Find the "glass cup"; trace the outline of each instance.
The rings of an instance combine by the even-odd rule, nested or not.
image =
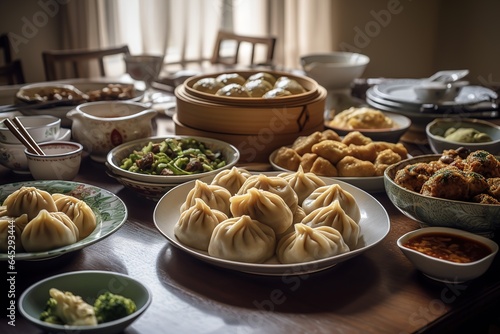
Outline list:
[[[126,55],[124,59],[126,67],[126,72],[135,80],[143,81],[145,85],[145,100],[149,101],[151,97],[151,87],[153,82],[158,76],[162,68],[163,62],[163,56],[147,55]]]

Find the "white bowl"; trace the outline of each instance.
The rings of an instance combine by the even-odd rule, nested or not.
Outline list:
[[[362,54],[349,52],[332,52],[330,53],[321,53],[304,55],[300,57],[301,64],[305,73],[319,84],[328,90],[349,88],[354,79],[360,78],[371,59],[367,56]]]
[[[60,132],[61,120],[60,118],[48,115],[40,115],[38,116],[17,116],[28,132],[36,142],[43,142],[53,140],[58,137]],[[7,127],[2,120],[0,123],[0,141],[9,144],[22,144],[17,138]]]
[[[26,156],[24,152],[25,148],[24,144],[7,144],[0,141],[0,163],[4,166],[12,170],[16,173],[21,174],[28,174],[30,173]],[[71,139],[71,129],[61,128],[59,135],[56,139],[57,140],[67,141]]]
[[[457,229],[441,227],[428,227],[409,232],[402,236],[397,240],[397,244],[403,253],[415,266],[419,270],[427,276],[438,281],[457,283],[468,281],[476,278],[482,275],[487,271],[498,251],[498,244],[487,238],[472,233]],[[459,263],[450,261],[427,255],[422,252],[403,246],[410,238],[426,234],[433,234],[435,233],[444,234],[469,239],[478,242],[487,247],[491,250],[490,254],[476,261],[467,263]]]
[[[107,334],[120,333],[145,312],[151,303],[152,299],[152,295],[149,289],[138,280],[124,274],[107,271],[89,270],[87,271],[77,271],[60,274],[45,279],[36,283],[31,286],[20,295],[18,306],[21,314],[31,323],[45,331],[55,333],[80,333]],[[49,297],[49,288],[56,288],[62,291],[67,291],[71,292],[75,295],[81,296],[83,300],[91,304],[101,294],[106,291],[124,296],[131,299],[135,302],[137,310],[128,316],[114,321],[106,322],[93,326],[68,326],[52,324],[39,320],[39,315],[43,311]]]
[[[209,138],[190,136],[167,136],[165,137],[151,137],[135,140],[121,145],[113,149],[108,153],[106,163],[107,167],[114,175],[131,180],[153,184],[178,184],[218,173],[223,169],[227,169],[232,167],[238,162],[240,155],[239,151],[232,145],[225,142]],[[158,143],[168,138],[193,138],[203,143],[212,150],[220,150],[226,161],[226,166],[212,171],[187,175],[150,175],[133,172],[120,168],[121,161],[129,156],[135,150],[140,150],[150,142]]]
[[[45,154],[46,155],[40,155],[32,153],[25,149],[29,169],[32,175],[35,180],[72,180],[77,174],[80,168],[83,146],[79,143],[67,141],[53,141],[39,144],[40,147]]]
[[[481,150],[485,150],[495,155],[500,155],[500,126],[483,120],[475,119],[452,119],[436,119],[428,124],[426,127],[426,135],[433,152],[440,154],[445,150],[461,147],[467,148],[471,151]],[[492,138],[492,141],[477,143],[467,143],[448,140],[444,138],[444,133],[450,128],[471,128],[488,135]]]

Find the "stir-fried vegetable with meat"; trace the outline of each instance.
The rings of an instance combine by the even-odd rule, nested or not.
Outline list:
[[[192,138],[168,138],[158,143],[150,142],[139,151],[134,150],[129,156],[121,161],[120,167],[126,170],[143,174],[158,175],[186,175],[211,171],[225,166],[226,162],[221,152],[209,149],[204,143]]]

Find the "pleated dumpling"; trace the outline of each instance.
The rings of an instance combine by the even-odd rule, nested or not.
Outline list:
[[[209,244],[208,251],[209,255],[223,259],[251,263],[263,263],[274,255],[276,241],[275,234],[272,228],[253,219],[245,215],[243,216],[230,218],[217,225],[214,230]]]
[[[292,213],[296,213],[295,212],[298,206],[298,198],[295,192],[285,179],[275,176],[268,176],[263,174],[259,174],[250,176],[245,182],[240,189],[237,194],[244,194],[247,190],[251,188],[255,188],[268,191],[275,194],[279,195],[285,202],[289,207]]]
[[[221,186],[227,189],[230,193],[232,195],[236,194],[246,180],[247,178],[251,176],[250,172],[242,168],[234,167],[230,169],[226,169],[218,173],[214,178],[210,184]]]
[[[323,226],[314,228],[300,223],[295,225],[295,231],[283,237],[278,243],[276,250],[276,254],[279,261],[284,264],[298,263],[317,260],[341,254],[349,251],[349,247],[344,241],[340,232],[329,226]]]
[[[24,187],[24,186],[9,195],[4,201],[3,204],[6,208],[6,215],[8,216],[17,217],[27,213],[29,220],[33,219],[43,209],[44,209],[50,212],[57,212],[57,208],[51,194],[43,190],[32,187]]]
[[[76,242],[79,238],[79,232],[77,227],[65,213],[59,212],[49,212],[43,208],[37,216],[28,222],[21,235],[22,245],[27,252],[36,252],[45,251],[72,244]]]
[[[196,197],[195,204],[183,212],[174,227],[174,234],[183,244],[200,250],[207,251],[210,239],[214,228],[221,222],[227,219],[227,215],[220,211],[211,208],[202,200]]]
[[[360,221],[361,215],[359,207],[353,195],[344,189],[338,184],[333,184],[320,187],[315,190],[302,202],[302,207],[307,215],[316,209],[322,207],[327,206],[337,200],[338,200],[340,205],[347,215],[353,219],[357,224]]]
[[[326,185],[324,181],[319,177],[315,174],[310,172],[305,173],[301,165],[296,172],[291,172],[281,173],[277,176],[285,179],[296,193],[298,197],[298,204],[301,205],[305,198],[309,196],[313,191],[322,186]]]
[[[229,207],[229,198],[231,197],[231,193],[228,190],[221,186],[215,185],[210,185],[200,180],[196,180],[193,189],[190,190],[186,198],[185,202],[181,205],[180,210],[181,213],[186,210],[190,207],[195,204],[195,199],[198,198],[202,199],[210,208],[218,210],[224,213],[229,216],[230,212]]]
[[[234,196],[230,198],[230,211],[234,217],[246,215],[272,228],[276,234],[280,234],[286,231],[293,223],[293,215],[289,207],[281,197],[271,192],[254,188],[250,188],[243,194]]]
[[[315,209],[302,220],[302,223],[311,227],[328,226],[332,227],[340,232],[345,242],[349,247],[350,249],[354,249],[357,245],[360,232],[360,228],[357,222],[355,222],[352,218],[348,216],[342,208],[338,200],[334,200],[334,202],[326,206]]]
[[[0,217],[0,252],[4,252],[6,253],[14,247],[16,252],[22,252],[23,250],[21,239],[21,234],[28,222],[27,214],[24,214],[18,217],[10,217],[6,216]],[[14,239],[10,236],[13,235]]]
[[[59,212],[63,212],[74,222],[77,227],[79,231],[79,239],[83,239],[92,233],[96,229],[97,222],[95,214],[88,204],[81,200],[73,196],[60,194],[53,194],[52,196],[55,201],[56,207]]]

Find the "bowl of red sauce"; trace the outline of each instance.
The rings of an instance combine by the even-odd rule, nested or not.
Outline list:
[[[455,228],[439,227],[427,227],[406,233],[397,240],[397,244],[402,252],[423,274],[432,279],[444,282],[456,283],[460,283],[472,280],[484,274],[489,268],[498,251],[498,244],[492,240],[482,236]]]

